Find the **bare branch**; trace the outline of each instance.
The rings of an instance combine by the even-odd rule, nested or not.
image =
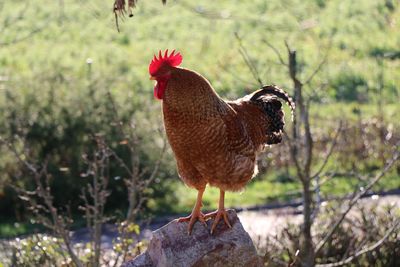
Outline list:
[[[6,18],[1,26],[0,31],[1,32],[8,27],[16,23],[24,18],[25,14],[29,7],[30,3],[28,2],[26,2],[25,6],[19,10],[19,11],[16,15],[16,16],[10,18]],[[0,10],[4,7],[4,3],[1,3]]]
[[[226,68],[226,64],[225,64],[220,61],[219,60],[218,65],[219,67],[225,71],[233,76],[239,81],[247,85],[249,85],[249,84],[255,87],[259,86],[259,84],[252,81],[249,81],[244,78],[243,79],[240,75],[242,74],[234,72],[228,68]]]
[[[174,0],[177,2],[184,8],[203,18],[210,20],[223,20],[244,21],[251,22],[262,23],[264,29],[271,31],[282,30],[284,31],[289,29],[287,24],[281,23],[283,24],[277,24],[273,25],[270,20],[264,16],[252,16],[246,17],[240,16],[233,14],[229,11],[225,10],[214,11],[212,10],[208,10],[202,6],[196,5],[196,6],[186,3],[189,1],[182,1]]]
[[[148,184],[152,182],[155,178],[157,174],[161,163],[164,157],[166,151],[167,145],[167,143],[164,137],[163,142],[163,146],[161,150],[160,154],[157,161],[149,178],[146,183]]]
[[[347,207],[342,213],[339,218],[336,222],[328,232],[326,236],[317,244],[315,251],[316,254],[320,251],[325,244],[331,237],[338,227],[343,221],[352,208],[358,201],[363,196],[382,178],[390,169],[399,158],[399,154],[400,154],[399,150],[396,150],[394,153],[392,157],[387,163],[383,170],[374,177],[367,186],[350,200]],[[397,143],[396,148],[397,149],[397,148],[398,144]]]
[[[313,156],[313,142],[309,120],[309,107],[304,105],[301,101],[300,103],[300,111],[304,125],[305,145],[306,152],[305,156],[304,173],[307,177],[310,177],[310,172]]]
[[[285,130],[284,132],[283,132],[285,136],[288,141],[290,152],[291,157],[293,162],[294,162],[296,169],[296,170],[301,181],[305,180],[304,179],[303,171],[300,165],[300,163],[296,155],[295,148],[296,150],[295,144],[293,144],[293,141],[289,136]]]
[[[262,87],[264,85],[261,79],[258,71],[256,66],[255,66],[248,53],[246,48],[243,46],[242,41],[239,35],[235,31],[235,36],[239,43],[240,48],[239,51],[242,56],[242,57],[250,71],[255,79],[259,84]]]
[[[328,85],[328,83],[322,83],[316,88],[311,88],[311,92],[306,92],[307,98],[307,105],[314,99],[318,96],[319,93],[324,91],[324,89],[326,89]]]
[[[34,35],[40,32],[48,26],[52,19],[50,19],[44,23],[40,26],[35,28],[25,35],[20,37],[17,37],[9,41],[0,41],[0,46],[6,46],[14,44],[28,39]],[[29,2],[27,2],[27,3],[19,12],[15,17],[6,19],[0,29],[0,34],[5,29],[9,27],[12,27],[12,25],[24,19],[26,11],[29,9]],[[3,36],[4,38],[4,33]]]
[[[61,237],[74,264],[79,267],[83,267],[82,263],[73,250],[67,225],[70,223],[70,220],[66,219],[59,215],[58,211],[55,207],[53,201],[53,197],[50,190],[49,180],[50,176],[47,172],[47,162],[46,160],[40,168],[40,170],[27,160],[26,161],[27,156],[22,157],[12,143],[6,142],[0,138],[0,142],[6,145],[20,163],[28,170],[32,173],[36,186],[35,192],[29,192],[22,188],[16,188],[17,192],[23,196],[36,217],[40,221],[42,225],[54,231],[57,235]],[[36,197],[44,202],[44,206],[40,205],[35,198]],[[46,214],[50,216],[51,220],[46,216]]]
[[[33,30],[26,35],[18,38],[16,38],[10,41],[6,42],[0,42],[0,46],[6,46],[18,43],[19,42],[23,41],[28,39],[37,33],[41,32],[47,25],[48,24],[46,24],[41,27]]]
[[[269,47],[274,51],[278,58],[280,63],[285,66],[287,67],[288,65],[283,59],[282,55],[281,54],[278,49],[271,44],[267,39],[263,39],[262,41]]]
[[[366,253],[371,252],[379,248],[388,238],[400,225],[400,218],[397,218],[393,225],[385,234],[381,239],[374,244],[368,247],[357,252],[353,255],[344,260],[338,262],[326,264],[318,264],[315,266],[320,267],[336,267],[345,265],[351,263],[352,261]]]
[[[12,145],[12,143],[7,140],[4,140],[0,135],[0,143],[1,143],[7,147],[14,155],[14,156],[18,161],[18,162],[24,166],[30,171],[34,174],[37,173],[37,170],[35,166],[22,158],[16,149],[14,145]]]
[[[115,151],[110,148],[109,148],[113,157],[114,158],[115,158],[121,167],[127,172],[129,176],[132,176],[133,174],[131,170],[127,165],[118,155]]]
[[[312,73],[305,81],[304,84],[308,84],[311,83],[311,82],[317,73],[318,74],[320,72],[323,66],[326,62],[328,57],[329,51],[328,49],[327,51],[324,56],[324,57],[313,72]]]
[[[339,121],[339,124],[335,135],[333,139],[330,147],[326,155],[322,164],[319,169],[314,173],[316,174],[311,175],[311,179],[316,178],[314,177],[319,176],[324,169],[329,160],[330,156],[331,156],[335,146],[336,146],[337,142],[337,140],[342,130],[342,121]]]

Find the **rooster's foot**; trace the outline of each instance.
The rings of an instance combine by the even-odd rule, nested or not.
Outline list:
[[[218,209],[218,210],[207,214],[204,216],[205,220],[209,219],[210,218],[214,218],[214,221],[211,228],[211,233],[212,235],[218,223],[221,218],[222,217],[226,225],[230,228],[232,228],[232,227],[229,221],[227,211],[223,209],[223,210]]]
[[[196,221],[200,221],[206,228],[207,226],[207,225],[205,221],[205,215],[200,211],[198,212],[192,212],[192,214],[186,217],[182,217],[177,219],[178,222],[189,222],[188,229],[188,234],[190,235],[192,231],[194,225]]]

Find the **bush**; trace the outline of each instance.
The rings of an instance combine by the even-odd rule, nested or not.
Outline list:
[[[368,90],[369,90],[367,82],[361,75],[345,72],[341,72],[338,76],[331,81],[331,86],[334,91],[334,96],[336,100],[349,102],[353,101],[362,102],[368,102]]]
[[[342,223],[336,231],[316,256],[316,264],[334,263],[347,259],[363,249],[370,248],[382,239],[382,244],[371,250],[355,258],[349,266],[377,266],[394,267],[399,265],[400,261],[400,250],[399,221],[400,209],[394,205],[390,205],[385,207],[379,207],[373,204],[360,203],[354,213]],[[289,224],[275,237],[269,237],[265,246],[260,250],[265,251],[264,259],[267,266],[279,266],[276,262],[294,262],[293,266],[298,266],[295,259],[296,252],[300,246],[300,227],[293,224]],[[318,220],[315,224],[314,229],[315,244],[319,242],[337,219],[339,214],[336,204],[335,206],[325,207],[318,216]],[[385,237],[389,232],[389,236]]]
[[[68,251],[65,246],[62,239],[48,234],[35,234],[28,237],[22,238],[17,238],[11,241],[7,241],[0,244],[2,259],[0,259],[0,265],[13,266],[17,267],[20,266],[31,267],[41,266],[45,267],[56,266],[75,266]],[[127,260],[133,258],[145,250],[145,242],[140,242],[136,239],[140,232],[138,225],[131,223],[130,224],[122,223],[117,226],[120,235],[114,240],[112,249],[101,249],[100,266],[119,266]],[[74,245],[74,252],[84,266],[92,266],[93,251],[89,242],[82,242]]]
[[[88,83],[84,81],[75,83],[77,91],[64,96],[61,91],[52,89],[65,86],[64,81],[61,82],[53,77],[42,77],[42,85],[40,89],[34,87],[22,95],[16,83],[5,90],[6,101],[0,107],[0,111],[5,119],[0,120],[0,136],[5,140],[12,143],[18,150],[31,160],[38,164],[47,161],[48,170],[51,176],[50,184],[56,207],[64,207],[68,205],[73,213],[77,212],[78,206],[83,203],[79,197],[81,190],[88,182],[83,173],[86,167],[81,155],[92,153],[96,146],[93,140],[95,136],[101,136],[106,142],[124,162],[128,162],[128,167],[132,168],[131,164],[133,155],[138,155],[140,162],[139,170],[145,177],[150,175],[149,171],[158,159],[162,144],[162,135],[160,135],[158,118],[151,113],[146,111],[146,107],[141,106],[139,110],[134,100],[129,105],[125,103],[129,99],[119,100],[105,88],[112,87],[113,83],[101,78],[93,78]],[[2,194],[0,194],[0,213],[5,217],[13,217],[24,221],[23,215],[26,211],[13,190],[7,185],[12,184],[31,190],[35,190],[35,185],[28,172],[21,167],[12,154],[5,146],[0,146],[1,153],[0,162],[2,169],[0,176]],[[116,161],[111,161],[110,166],[110,178],[109,188],[112,192],[112,196],[106,206],[106,211],[124,213],[127,207],[126,186],[123,179],[128,175],[125,169]],[[161,164],[157,182],[162,183],[171,176],[170,169],[167,165]],[[124,135],[133,131],[139,136],[135,151],[131,151],[125,141],[132,137]],[[164,190],[159,190],[159,186],[145,193],[151,193],[152,198],[159,199],[168,193],[168,187]]]

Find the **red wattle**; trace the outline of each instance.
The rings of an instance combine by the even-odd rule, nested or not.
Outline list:
[[[159,98],[158,98],[158,94],[159,88],[158,87],[158,83],[157,83],[154,88],[154,97],[157,99],[161,99]]]
[[[167,85],[167,81],[163,80],[158,80],[157,83],[154,88],[154,97],[157,99],[162,100],[164,96],[165,90]]]

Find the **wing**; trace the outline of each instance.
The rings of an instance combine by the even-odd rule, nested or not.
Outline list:
[[[241,118],[241,114],[235,110],[233,106],[228,103],[226,103],[228,107],[225,113],[221,113],[221,118],[223,122],[225,130],[225,134],[226,142],[228,150],[234,153],[239,154],[245,156],[254,157],[255,151],[255,147],[249,134],[247,125],[245,121]]]

